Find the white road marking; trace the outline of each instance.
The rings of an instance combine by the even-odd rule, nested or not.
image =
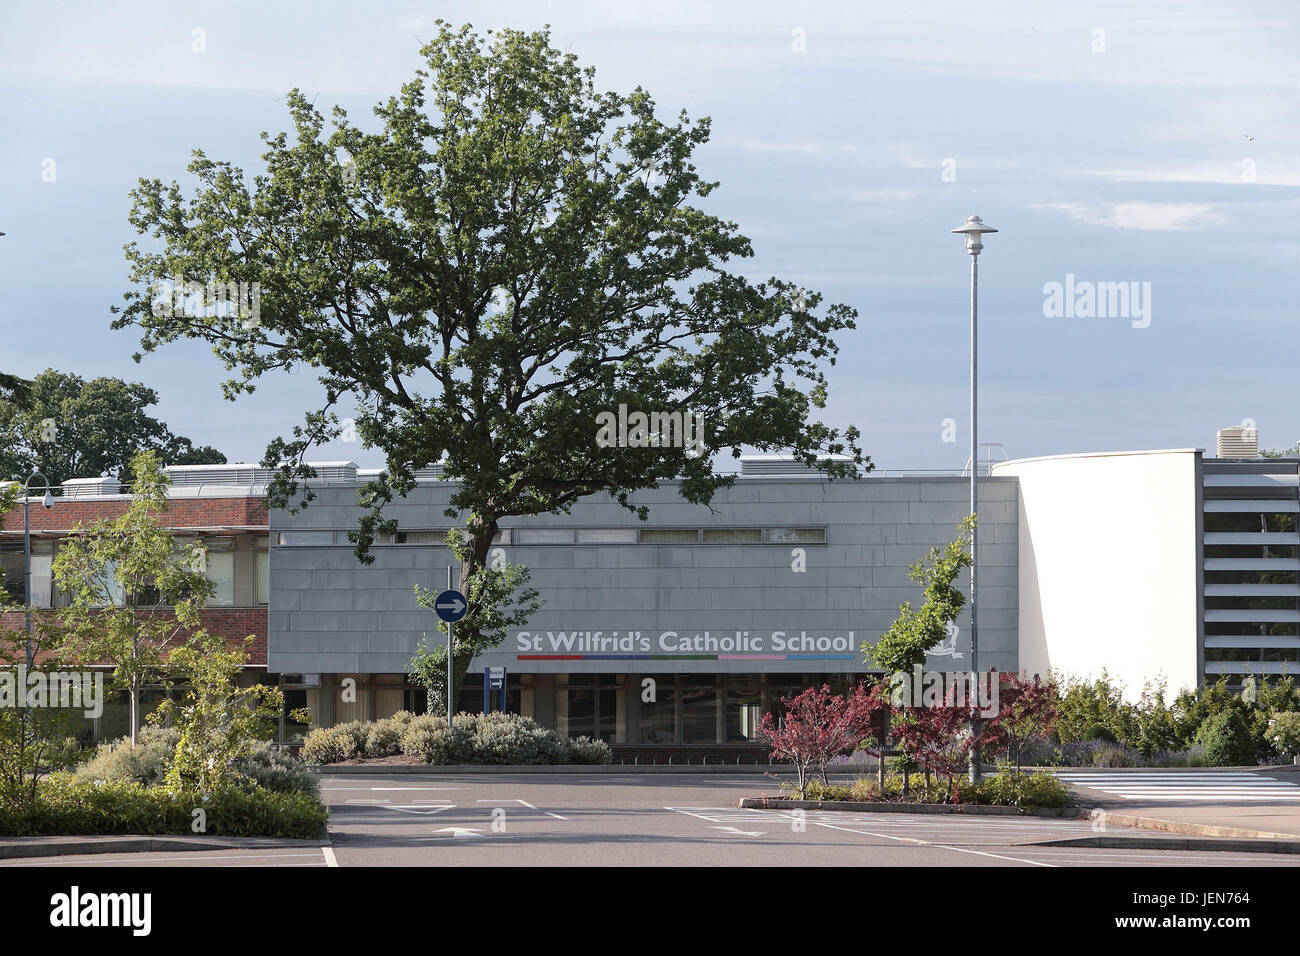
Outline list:
[[[1058,771],[1057,776],[1064,781],[1075,786],[1096,790],[1129,800],[1230,802],[1265,801],[1300,802],[1300,788],[1293,783],[1247,772],[1203,773],[1164,771],[1130,773]]]
[[[337,868],[338,864],[337,860],[331,847],[324,847],[322,851],[325,861],[327,867]]]
[[[501,799],[478,799],[476,803],[504,803],[513,802],[518,803],[528,808],[533,809],[557,819],[563,820],[567,820],[568,818],[548,810],[542,810],[529,802],[516,798],[505,798]]]
[[[468,837],[483,837],[476,828],[448,827],[433,831],[436,833],[449,833],[453,838]]]
[[[710,828],[732,833],[739,835],[756,836],[765,835],[766,831],[747,831],[741,830],[733,826],[714,826]]]

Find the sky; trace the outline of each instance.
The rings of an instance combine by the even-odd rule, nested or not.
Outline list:
[[[262,132],[286,128],[285,91],[298,86],[323,107],[340,104],[360,123],[416,69],[437,17],[482,28],[552,26],[552,43],[596,68],[599,87],[650,90],[665,121],[680,111],[713,118],[713,139],[694,156],[703,177],[721,182],[706,208],[738,223],[757,253],[737,267],[754,280],[777,275],[858,310],[857,330],[842,335],[824,420],[858,427],[877,470],[962,468],[969,452],[969,259],[953,229],[973,214],[995,227],[980,258],[980,440],[1001,443],[1010,457],[1146,448],[1213,447],[1216,428],[1255,422],[1263,448],[1285,448],[1300,439],[1293,383],[1300,319],[1300,72],[1296,69],[1300,7],[1288,2],[949,2],[865,3],[674,2],[228,2],[5,3],[0,11],[0,297],[0,370],[31,376],[45,368],[145,381],[161,395],[154,413],[197,443],[216,445],[233,461],[259,461],[269,438],[288,432],[319,394],[309,374],[274,377],[236,404],[221,399],[222,366],[201,343],[173,344],[135,364],[136,336],[109,328],[111,308],[127,290],[128,192],[141,176],[193,185],[185,170],[191,148],[259,172]],[[1135,283],[1143,315],[1047,314],[1051,284]],[[340,441],[312,457],[381,465],[382,453]]]

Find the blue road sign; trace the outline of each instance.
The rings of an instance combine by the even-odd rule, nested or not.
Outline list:
[[[467,610],[467,602],[463,594],[457,590],[451,589],[439,593],[435,600],[435,613],[443,621],[453,623],[463,618]]]

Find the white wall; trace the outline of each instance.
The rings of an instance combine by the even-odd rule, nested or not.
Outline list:
[[[1097,676],[1104,667],[1135,699],[1146,680],[1166,677],[1170,696],[1183,687],[1195,687],[1198,677],[1198,634],[1197,449],[1089,454],[1017,460],[995,465],[993,474],[1019,477],[1019,662],[1024,672],[1046,674],[1049,668],[1074,676]]]

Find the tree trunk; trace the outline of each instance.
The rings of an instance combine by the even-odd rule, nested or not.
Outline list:
[[[130,702],[130,711],[129,715],[131,746],[133,749],[136,745],[139,726],[138,712],[141,693],[140,689],[136,687],[132,687],[129,692]]]

